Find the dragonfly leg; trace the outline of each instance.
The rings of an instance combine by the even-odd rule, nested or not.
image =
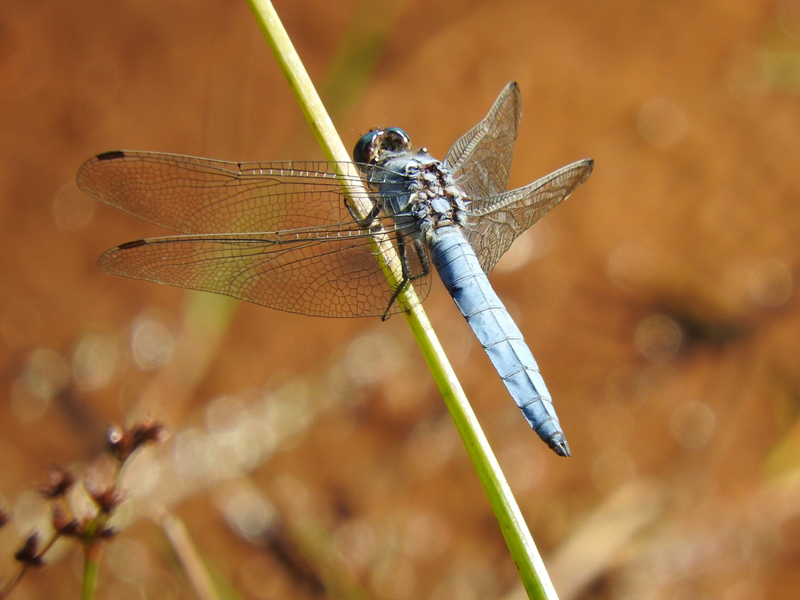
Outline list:
[[[345,205],[352,218],[361,229],[369,229],[372,225],[378,215],[381,211],[381,207],[379,203],[374,203],[368,214],[362,219],[356,214],[351,206],[349,201],[345,201]]]
[[[402,277],[401,281],[393,292],[385,312],[382,316],[382,321],[386,321],[389,317],[389,311],[393,305],[400,293],[405,290],[410,282],[427,276],[430,272],[430,262],[426,251],[422,243],[419,239],[413,239],[411,242],[416,249],[420,260],[421,272],[412,274],[409,266],[407,250],[407,243],[400,231],[396,232],[397,247],[400,260]]]

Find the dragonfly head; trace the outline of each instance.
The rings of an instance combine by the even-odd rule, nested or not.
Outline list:
[[[386,153],[398,154],[410,150],[411,144],[408,134],[401,129],[392,127],[384,129],[374,129],[361,137],[354,148],[353,157],[356,163],[375,165],[381,162]]]

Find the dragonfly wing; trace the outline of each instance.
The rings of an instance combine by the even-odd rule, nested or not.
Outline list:
[[[106,252],[100,259],[100,267],[109,273],[191,289],[223,294],[280,310],[309,315],[333,317],[383,316],[393,295],[370,245],[370,237],[357,230],[347,237],[338,229],[326,233],[317,228],[287,232],[247,234],[191,235],[145,239],[121,245]],[[431,278],[422,277],[413,283],[420,299],[427,297]],[[415,255],[410,257],[412,272],[421,272],[419,258]],[[399,312],[400,308],[395,302],[388,314]]]
[[[455,142],[446,155],[444,165],[452,174],[455,182],[466,194],[470,198],[480,198],[492,196],[505,192],[508,188],[514,144],[521,118],[521,98],[517,83],[511,82],[503,89],[485,118]]]
[[[467,238],[479,259],[484,272],[489,273],[503,254],[508,250],[514,240],[554,207],[565,199],[590,176],[593,166],[593,159],[583,159],[562,168],[524,187],[513,190],[488,198],[482,198],[469,202],[467,206],[468,220],[466,231]]]
[[[362,180],[350,163],[341,163],[288,161],[282,162],[231,162],[171,154],[130,151],[115,151],[101,154],[87,161],[78,172],[78,185],[83,191],[94,198],[145,220],[185,234],[272,231],[353,222],[344,204],[343,186],[357,190]],[[362,188],[356,195],[373,203]]]

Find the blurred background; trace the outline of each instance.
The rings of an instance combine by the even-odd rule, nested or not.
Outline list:
[[[531,432],[446,292],[437,283],[425,306],[507,475],[561,599],[790,599],[800,587],[800,313],[796,281],[800,264],[800,1],[428,1],[275,1],[278,9],[348,148],[371,126],[398,125],[438,157],[485,113],[507,80],[519,81],[525,111],[516,147],[511,187],[521,186],[569,162],[593,156],[596,170],[585,186],[519,240],[490,277],[538,359],[573,452],[561,460]],[[33,528],[47,529],[49,506],[36,491],[54,463],[97,481],[108,475],[102,453],[106,426],[149,415],[166,423],[171,439],[134,457],[123,480],[129,499],[114,519],[122,533],[106,547],[99,598],[193,598],[159,523],[165,509],[181,519],[216,577],[242,598],[512,599],[524,597],[496,522],[449,416],[403,318],[343,320],[315,319],[103,274],[95,262],[109,246],[167,232],[87,199],[75,186],[76,171],[92,154],[115,149],[153,150],[240,160],[323,158],[245,3],[217,0],[102,1],[6,0],[0,10],[0,501],[15,517],[0,533],[0,582],[16,572],[12,555]],[[75,598],[80,587],[81,549],[66,542],[53,548],[50,566],[26,575],[14,598]]]

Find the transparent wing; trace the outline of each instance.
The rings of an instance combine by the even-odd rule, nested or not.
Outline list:
[[[564,200],[588,178],[593,168],[593,159],[583,159],[562,168],[524,187],[486,198],[479,198],[468,203],[467,238],[477,255],[484,272],[489,273],[518,236],[535,223],[555,206]]]
[[[444,165],[452,174],[455,182],[466,194],[468,198],[482,198],[496,195],[507,191],[511,167],[514,143],[521,118],[521,98],[517,83],[511,82],[503,89],[485,118],[455,142],[446,155]]]
[[[78,185],[86,193],[94,198],[152,223],[186,234],[272,231],[276,230],[349,223],[353,222],[345,206],[343,187],[349,183],[362,183],[356,172],[350,177],[338,175],[335,163],[290,161],[282,162],[231,162],[171,154],[128,151],[115,151],[98,155],[85,163],[78,172]],[[360,191],[361,197],[372,202],[369,192]],[[371,178],[380,179],[380,173],[371,173]]]
[[[128,243],[108,251],[100,258],[100,266],[109,273],[197,290],[223,294],[280,310],[310,315],[333,317],[383,316],[394,296],[369,245],[369,235],[358,229],[343,231],[338,227],[318,228],[254,234],[189,235],[147,239]],[[428,295],[431,277],[425,276],[414,280],[414,286],[420,301]],[[410,244],[408,248],[411,275],[422,272],[420,260]],[[400,308],[395,301],[388,314],[399,312]]]

